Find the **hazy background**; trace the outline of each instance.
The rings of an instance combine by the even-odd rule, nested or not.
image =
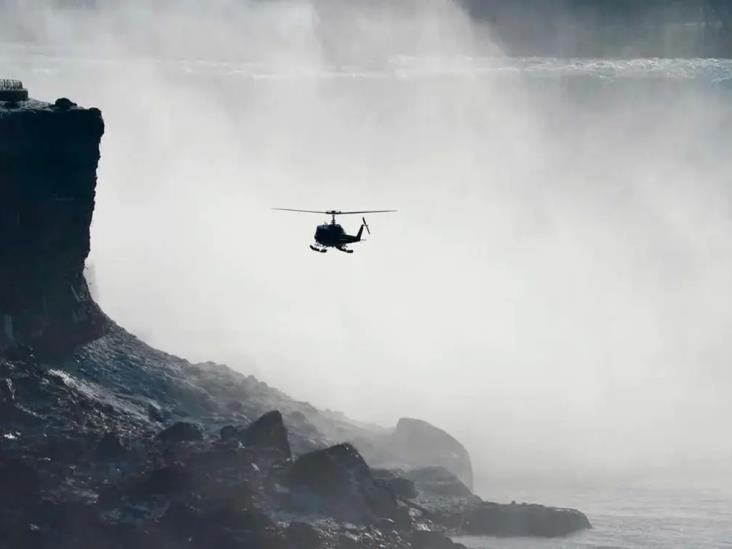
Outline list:
[[[504,60],[485,29],[447,1],[408,2],[393,8],[306,1],[218,2],[125,3],[96,9],[0,3],[0,74],[24,80],[33,97],[52,101],[60,95],[103,110],[106,123],[90,257],[95,291],[106,313],[153,345],[194,360],[216,360],[255,375],[299,399],[388,426],[404,415],[422,417],[451,432],[469,447],[479,478],[516,476],[581,481],[598,475],[726,482],[732,459],[730,373],[732,314],[726,295],[732,281],[730,161],[732,108],[723,80],[732,70],[725,62],[606,61]],[[374,235],[353,254],[314,254],[307,247],[322,216],[269,211],[272,206],[314,209],[398,208],[401,212],[368,217]],[[722,72],[716,79],[664,79],[672,70]],[[357,230],[359,218],[343,218],[346,229]]]

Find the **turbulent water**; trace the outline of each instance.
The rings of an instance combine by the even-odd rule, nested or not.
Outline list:
[[[104,290],[100,299],[108,312],[134,330],[153,333],[155,342],[171,351],[204,356],[210,341],[203,338],[204,349],[193,347],[195,338],[182,342],[173,335],[180,327],[176,322],[166,323],[138,306],[128,307],[126,302],[146,299],[129,300],[124,285],[126,280],[140,291],[152,280],[136,276],[134,271],[114,279],[116,270],[125,268],[116,262],[127,254],[145,264],[136,254],[139,247],[133,235],[157,234],[153,228],[166,215],[157,209],[148,211],[141,196],[152,188],[132,184],[143,176],[134,167],[144,146],[135,143],[139,139],[153,147],[175,137],[172,133],[145,126],[144,111],[159,111],[166,98],[156,97],[154,88],[161,85],[159,75],[183,89],[189,86],[214,94],[225,104],[241,106],[242,111],[232,111],[225,116],[234,125],[238,124],[245,135],[241,151],[253,146],[255,151],[261,138],[271,143],[283,143],[281,157],[251,157],[251,163],[262,162],[248,174],[264,174],[284,157],[297,167],[296,173],[314,177],[329,173],[324,160],[317,166],[309,160],[320,150],[314,143],[303,153],[286,139],[308,139],[313,128],[300,114],[302,108],[308,108],[315,94],[310,84],[318,82],[318,97],[330,100],[328,113],[342,117],[346,122],[355,120],[352,114],[372,100],[379,103],[372,118],[358,119],[363,125],[341,129],[323,124],[324,148],[333,147],[339,138],[338,151],[328,159],[334,171],[365,179],[360,170],[386,168],[371,174],[377,205],[391,206],[392,202],[381,204],[388,195],[390,177],[398,175],[410,179],[410,164],[403,162],[404,154],[413,154],[413,164],[426,158],[426,150],[439,157],[440,147],[445,151],[445,164],[437,166],[436,177],[447,174],[457,166],[461,171],[466,162],[490,172],[493,176],[513,175],[513,168],[520,168],[523,177],[531,177],[532,166],[483,164],[479,154],[465,155],[466,145],[483,130],[473,113],[459,112],[460,100],[466,100],[476,106],[476,93],[485,84],[490,90],[490,99],[500,101],[508,96],[503,90],[518,86],[526,94],[518,103],[527,109],[536,108],[542,118],[540,135],[567,133],[566,142],[552,150],[552,143],[544,143],[552,162],[542,162],[541,168],[562,170],[550,175],[563,174],[567,166],[576,171],[593,174],[597,181],[608,176],[608,171],[601,165],[593,172],[592,154],[600,154],[592,148],[593,130],[597,125],[629,115],[628,129],[640,134],[647,129],[637,119],[658,103],[666,101],[676,109],[690,105],[688,99],[703,98],[702,103],[720,101],[710,112],[695,112],[691,130],[703,133],[710,140],[691,152],[696,160],[706,166],[712,166],[731,150],[729,126],[723,121],[732,119],[729,105],[732,100],[732,61],[711,59],[683,60],[650,59],[616,60],[529,58],[420,57],[400,56],[370,63],[296,66],[278,64],[178,59],[132,59],[101,55],[97,56],[81,55],[71,51],[63,53],[16,44],[6,44],[0,50],[0,77],[14,77],[23,79],[33,95],[43,99],[67,95],[88,105],[99,104],[115,130],[106,135],[101,172],[106,186],[100,186],[99,206],[104,215],[95,218],[93,259]],[[693,491],[674,492],[668,490],[615,487],[609,490],[526,490],[521,487],[509,486],[498,490],[494,487],[481,494],[487,499],[499,501],[534,501],[549,504],[576,507],[586,512],[594,526],[593,530],[562,540],[496,539],[461,539],[470,548],[545,548],[732,547],[732,498],[718,491]],[[491,439],[493,428],[499,430],[499,424],[484,423],[477,434],[471,432],[466,419],[455,416],[454,424],[447,426],[460,437],[468,439],[469,447],[478,449],[473,453],[477,466],[499,471],[506,462],[494,461],[492,448],[511,448],[515,433],[509,428],[504,438]],[[494,114],[497,151],[496,158],[523,154],[510,148],[511,143],[524,144],[524,112],[511,102],[511,112],[506,118]],[[544,195],[528,210],[515,211],[523,220],[532,219],[522,230],[531,235],[546,219],[546,204],[559,204],[564,196],[584,197],[584,186],[574,185],[568,172],[564,189],[555,181],[554,196]],[[635,401],[638,411],[647,406],[645,389],[636,373],[637,366],[628,367],[628,372],[616,371],[613,379],[622,394],[619,401],[631,407]],[[167,221],[170,243],[177,243],[181,234],[186,238],[185,247],[170,249],[184,259],[187,248],[202,264],[217,262],[205,260],[210,240],[191,236],[183,227],[191,218],[182,220],[179,227],[171,216]],[[704,407],[714,405],[718,417],[723,416],[727,399],[703,397],[688,403],[690,412],[678,413],[690,423],[681,425],[690,433],[697,433],[694,421],[688,418],[699,412],[699,425],[704,424]],[[228,300],[239,291],[246,292],[246,276],[260,267],[256,264],[244,263],[239,272],[236,265],[228,265],[229,275],[236,283],[236,292],[210,295],[206,306],[215,311],[217,298],[228,306]],[[719,397],[702,378],[703,371],[690,382],[681,370],[673,372],[667,377],[649,378],[649,386],[690,387],[690,383],[699,383],[699,394]],[[573,432],[568,418],[551,421],[557,446],[545,450],[544,456],[555,455],[558,462],[565,458],[556,450],[587,435]],[[279,372],[273,360],[271,369],[258,373],[274,384],[298,394],[307,393],[308,385],[297,386],[296,372],[286,368]],[[596,203],[590,200],[571,203],[565,217],[579,215],[580,210],[595,220],[612,213],[597,205],[610,198],[610,185],[605,185]],[[630,214],[612,231],[616,233],[636,224],[647,234],[665,231],[653,225],[655,219],[644,211],[633,212],[629,207]],[[279,203],[289,195],[295,205],[308,194],[304,191],[293,197],[290,186],[279,188],[273,178],[267,190],[261,189],[264,203]],[[266,363],[273,343],[265,337],[258,341],[253,327],[245,336],[244,346],[250,346],[253,355]],[[348,162],[352,151],[364,144],[370,133],[382,139],[379,146],[362,148],[373,157],[373,164]],[[630,431],[619,430],[618,438],[597,443],[597,454],[588,453],[586,460],[590,462],[604,451],[602,444],[615,444],[613,448],[633,449],[637,442],[627,442]],[[206,109],[202,95],[192,93],[190,98],[175,97],[177,112],[186,117],[184,110]],[[657,260],[659,272],[679,259],[670,248],[654,256],[651,252],[642,258],[645,266]],[[264,96],[282,99],[293,89],[298,89],[298,100],[285,101],[284,120],[293,121],[291,126],[284,124],[276,109],[263,100]],[[161,177],[176,162],[184,162],[173,149],[162,154],[162,165],[157,166],[150,177]],[[418,251],[431,250],[435,239],[445,238],[444,244],[451,246],[455,243],[443,235],[428,233],[422,242],[415,230],[413,244]],[[456,128],[454,149],[448,139],[431,141],[422,133],[452,125]],[[653,429],[660,425],[662,430],[668,425],[661,419],[669,414],[660,406],[647,422],[639,415],[638,428]],[[260,302],[253,299],[238,310],[251,310],[253,318],[271,314],[265,293]],[[137,207],[139,234],[124,213],[114,213],[112,205],[116,201]],[[126,111],[133,101],[139,105],[135,121],[139,134],[124,135]],[[604,128],[615,137],[597,142],[597,149],[609,146],[622,146],[623,129],[608,125]],[[440,113],[433,128],[428,122],[410,134],[410,131],[432,107]],[[164,284],[149,299],[164,300],[170,279],[179,276],[177,267],[168,273]],[[482,232],[484,220],[469,216],[463,229],[477,235]],[[576,417],[595,407],[578,399],[573,408],[568,404],[568,415]],[[669,445],[662,437],[657,445],[668,447],[668,458],[683,447],[669,434]],[[517,461],[517,468],[532,461],[535,450],[529,445],[516,449],[527,455]],[[448,94],[455,109],[446,114],[445,104],[429,103],[444,93]],[[440,194],[425,187],[423,199],[439,204]],[[530,261],[515,256],[518,267],[530,272],[534,270]],[[271,125],[268,117],[278,117],[277,135],[264,134]],[[527,183],[515,190],[533,196],[538,189]],[[378,133],[380,124],[394,131],[394,141]],[[430,405],[436,421],[441,419],[437,396]],[[709,179],[722,183],[729,174],[709,172]],[[211,325],[205,311],[194,308],[188,319],[200,316]],[[493,241],[492,248],[512,254],[515,242],[502,248]],[[168,303],[186,303],[188,298],[170,294]],[[574,147],[590,158],[585,165],[581,158],[573,158]],[[718,257],[713,241],[705,240],[709,255]],[[629,450],[624,456],[629,461],[642,459],[643,453],[634,454]],[[464,282],[482,284],[479,267],[474,276]],[[184,218],[190,212],[182,205],[172,214]],[[456,207],[471,213],[472,205],[467,202],[457,202]],[[497,235],[506,228],[496,221],[489,221]],[[566,379],[583,379],[581,373],[565,371]],[[330,191],[338,188],[324,176],[321,183]],[[197,280],[184,278],[189,288],[202,288]],[[419,276],[428,276],[434,266],[424,269],[418,262]],[[614,109],[618,117],[601,118],[605,109]],[[349,409],[341,402],[335,402],[356,417],[363,409]],[[464,190],[446,189],[448,201]],[[480,124],[488,124],[492,118],[479,111]],[[404,149],[405,136],[413,138],[414,148]],[[680,281],[668,275],[663,283],[672,285]],[[415,97],[423,110],[410,111]],[[644,102],[639,112],[625,106],[630,103],[638,107],[639,101]],[[430,216],[419,220],[425,228],[434,218]],[[627,190],[619,183],[611,192],[623,193]],[[634,417],[617,420],[626,425],[634,424]],[[594,386],[588,381],[581,389],[591,393]],[[123,109],[115,109],[117,99],[127,102]],[[253,100],[254,114],[246,109],[247,100]],[[709,355],[710,365],[718,364],[719,357]],[[487,449],[479,446],[480,437],[486,438]],[[382,400],[397,402],[397,398],[388,394]],[[207,269],[202,269],[202,276],[216,276]],[[660,292],[656,297],[661,304],[667,297]],[[263,271],[260,280],[266,280],[272,273]],[[375,287],[387,287],[387,281],[376,282]],[[216,164],[217,177],[226,171]],[[332,394],[352,394],[342,388]],[[530,398],[539,399],[542,392],[537,390]],[[353,150],[342,142],[354,140]],[[413,195],[412,189],[401,194],[402,198]],[[364,89],[373,95],[365,98],[360,95]],[[323,378],[333,377],[333,373],[324,370]],[[205,136],[198,145],[206,151]],[[410,345],[409,339],[398,342],[399,346]],[[250,235],[250,227],[236,234]],[[265,248],[257,249],[259,256],[268,253]],[[172,309],[174,315],[183,316],[185,312]],[[171,124],[175,124],[175,116],[167,113]],[[523,424],[519,421],[513,429],[520,431]],[[674,187],[683,195],[684,185]],[[291,321],[290,326],[310,323]],[[398,112],[412,113],[400,119]],[[663,157],[660,150],[648,154]],[[534,418],[528,417],[525,424],[532,425]],[[464,257],[456,254],[452,260],[459,261]],[[194,133],[197,129],[192,123],[188,130]],[[388,283],[398,275],[388,274]],[[145,217],[155,218],[146,226]],[[352,101],[339,102],[343,95]],[[535,98],[540,98],[541,106],[537,108]],[[638,161],[643,160],[644,151],[640,151]],[[648,174],[647,178],[669,174]],[[657,123],[655,114],[647,119]],[[226,166],[224,154],[218,159]],[[674,424],[667,428],[672,432],[677,428]],[[599,430],[608,427],[600,421]],[[167,333],[160,326],[171,326]],[[626,159],[632,153],[624,149]],[[648,280],[649,288],[657,280]],[[327,366],[328,357],[323,357],[323,363]],[[551,393],[552,387],[546,386],[546,392]],[[724,328],[724,317],[718,324]],[[494,297],[489,306],[496,306]],[[206,230],[202,223],[197,229]],[[287,298],[278,295],[274,300]],[[440,309],[441,301],[433,308]],[[270,268],[266,261],[262,268]],[[494,263],[488,270],[496,270]],[[716,264],[717,270],[726,268]],[[575,453],[568,449],[567,456]],[[581,368],[592,361],[588,359]],[[401,160],[394,159],[401,154]]]

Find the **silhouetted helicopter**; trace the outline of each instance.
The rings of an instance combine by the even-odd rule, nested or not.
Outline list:
[[[327,247],[333,247],[345,253],[353,253],[353,250],[346,248],[346,245],[362,241],[362,235],[364,227],[370,235],[370,229],[366,222],[365,217],[362,217],[362,223],[356,235],[351,235],[347,234],[341,225],[336,223],[335,219],[336,215],[396,212],[398,210],[378,210],[356,211],[339,211],[335,210],[323,211],[304,210],[285,208],[273,208],[273,210],[296,212],[324,214],[331,216],[331,221],[318,226],[314,236],[316,244],[309,247],[313,250],[322,253],[327,252]]]

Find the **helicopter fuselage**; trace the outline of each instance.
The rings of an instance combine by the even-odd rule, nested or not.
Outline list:
[[[360,229],[357,235],[348,235],[340,224],[332,223],[327,223],[317,226],[314,237],[315,241],[322,246],[327,247],[334,247],[339,248],[351,243],[360,242],[363,228]]]

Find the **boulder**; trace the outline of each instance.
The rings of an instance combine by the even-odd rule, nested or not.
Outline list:
[[[287,433],[281,413],[276,410],[265,414],[248,426],[242,434],[241,439],[245,446],[250,446],[258,448],[274,450],[285,458],[291,457],[291,452]]]
[[[332,447],[306,454],[297,459],[284,473],[284,483],[290,490],[292,495],[291,504],[301,509],[327,514],[344,520],[365,521],[380,517],[394,517],[397,512],[396,499],[390,490],[375,481],[367,464],[355,448],[349,444],[340,444]]]
[[[422,420],[407,418],[401,418],[392,432],[357,438],[354,443],[370,464],[382,468],[396,469],[403,468],[417,468],[433,466],[441,466],[456,476],[471,490],[473,485],[473,473],[470,457],[463,445],[448,433]]]
[[[288,438],[288,433],[285,427],[281,413],[276,410],[267,413],[246,427],[240,428],[230,425],[224,426],[220,431],[220,437],[222,441],[240,441],[244,446],[263,450],[272,451],[280,457],[288,459],[292,456]]]
[[[465,512],[462,518],[462,532],[469,535],[557,537],[564,536],[577,531],[592,528],[588,518],[582,513],[574,509],[548,507],[536,504],[501,504],[489,502],[484,502],[470,510]]]
[[[473,485],[473,473],[471,461],[468,453],[464,446],[448,433],[422,420],[409,418],[401,418],[391,436],[390,441],[393,452],[403,460],[405,464],[416,466],[441,466],[454,474],[471,490]]]

